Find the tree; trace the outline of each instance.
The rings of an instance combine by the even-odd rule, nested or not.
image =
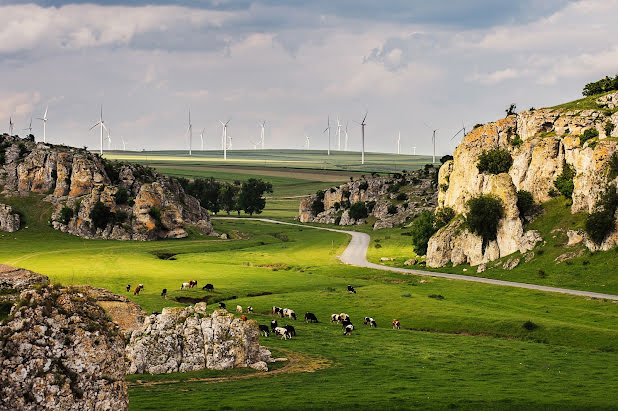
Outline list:
[[[112,222],[113,214],[109,208],[102,203],[103,202],[98,201],[94,206],[90,212],[89,216],[95,228],[104,229],[111,220]]]
[[[584,131],[584,132],[582,136],[580,136],[580,144],[583,146],[584,143],[589,140],[595,138],[599,136],[599,132],[594,128],[589,128]]]
[[[240,192],[240,187],[235,185],[229,184],[223,184],[220,189],[220,196],[219,200],[221,208],[229,215],[231,211],[236,211],[238,202],[238,196]]]
[[[516,114],[516,112],[517,108],[515,103],[513,103],[505,110],[507,118],[508,116]]]
[[[528,215],[534,206],[534,201],[533,196],[530,192],[523,190],[517,191],[517,206],[521,217]]]
[[[477,166],[480,173],[487,172],[491,174],[499,174],[508,172],[513,163],[512,158],[508,150],[504,149],[496,148],[488,151],[484,151],[480,154]]]
[[[366,206],[364,202],[358,202],[356,203],[355,203],[350,207],[349,212],[350,217],[356,220],[363,219],[368,217],[368,211]]]
[[[565,163],[563,169],[561,173],[554,181],[554,185],[559,192],[566,198],[571,199],[573,192],[574,188],[574,184],[573,180],[575,175],[575,171],[573,167]]]
[[[187,193],[197,198],[202,206],[208,210],[212,211],[215,215],[221,208],[219,201],[219,194],[221,186],[221,183],[215,181],[213,177],[205,179],[196,179],[192,182],[188,183],[186,190]]]
[[[455,158],[451,155],[444,155],[444,156],[440,158],[441,165],[448,161],[451,160],[452,160]]]
[[[456,215],[455,211],[450,207],[441,207],[436,210],[435,217],[435,224],[437,229],[441,228],[447,225]]]
[[[504,213],[502,202],[498,197],[491,195],[480,195],[480,196],[472,198],[466,203],[467,208],[466,223],[470,231],[482,237],[483,241],[482,250],[484,251],[489,241],[497,239],[497,231],[500,219],[503,217]]]
[[[425,255],[427,252],[428,242],[432,235],[437,231],[435,227],[435,219],[434,215],[431,211],[425,210],[413,221],[411,228],[411,236],[412,242],[415,252],[419,255]]]
[[[239,200],[240,208],[246,213],[250,215],[261,213],[266,204],[266,200],[262,197],[264,193],[271,193],[273,192],[271,183],[265,182],[260,179],[251,178],[242,185],[239,196]]]
[[[116,192],[114,196],[116,201],[116,204],[127,204],[127,203],[129,199],[129,194],[127,190],[123,187],[119,187]]]
[[[609,91],[618,90],[618,74],[612,78],[607,76],[603,79],[590,83],[586,84],[581,93],[585,96],[590,96],[603,93]]]
[[[609,120],[605,123],[604,128],[604,130],[607,137],[610,137],[615,128],[615,125]]]
[[[612,184],[607,189],[602,195],[596,206],[602,209],[587,216],[585,226],[586,232],[591,240],[597,244],[601,244],[607,236],[610,233],[614,230],[615,224],[615,213],[618,206],[618,194],[616,186]]]

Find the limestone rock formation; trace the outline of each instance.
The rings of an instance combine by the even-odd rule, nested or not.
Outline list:
[[[34,193],[46,195],[45,200],[53,203],[55,207],[51,222],[55,229],[85,238],[98,238],[124,240],[154,240],[160,238],[182,238],[188,236],[186,228],[189,224],[206,235],[215,235],[207,212],[194,197],[187,195],[176,180],[161,175],[149,168],[137,165],[116,163],[103,160],[97,155],[81,149],[38,143],[7,136],[0,136],[0,142],[4,155],[4,165],[0,165],[0,186],[4,187],[3,195],[23,195]],[[92,221],[91,214],[98,203],[103,203],[107,212],[103,221]],[[0,224],[4,218],[0,208]]]
[[[13,306],[11,317],[0,326],[0,409],[19,409],[28,410],[51,409],[76,410],[128,410],[127,386],[124,380],[126,366],[124,360],[124,341],[101,307],[92,299],[77,290],[48,286],[37,290],[25,290],[20,295],[19,303]]]
[[[0,231],[13,232],[20,230],[20,216],[16,213],[14,213],[12,207],[4,204],[0,204]]]
[[[182,372],[206,368],[218,370],[250,366],[262,370],[267,362],[272,362],[270,352],[258,344],[259,332],[256,321],[242,321],[223,310],[218,310],[209,316],[206,312],[206,303],[199,303],[194,306],[183,308],[179,307],[165,308],[160,315],[152,315],[146,318],[142,328],[133,331],[126,351],[129,364],[128,373],[159,373]]]
[[[368,207],[369,217],[375,217],[374,230],[392,227],[403,223],[409,218],[425,210],[435,210],[437,202],[438,188],[435,181],[437,169],[429,166],[423,169],[388,177],[372,176],[353,181],[324,191],[322,198],[315,194],[300,201],[298,220],[304,223],[312,222],[326,224],[348,225],[363,224],[365,220],[355,220],[349,214],[349,207],[358,202],[364,202]],[[312,211],[312,204],[317,201],[323,204],[324,211],[314,215]],[[397,199],[399,194],[404,194],[404,199]],[[394,210],[388,206],[395,206],[395,212],[388,212]]]
[[[468,232],[460,219],[455,220],[435,234],[429,242],[427,261],[428,266],[439,267],[451,262],[455,265],[465,262],[475,265],[488,262],[519,250],[523,253],[532,249],[541,239],[539,233],[524,231],[517,207],[517,191],[524,190],[529,191],[537,203],[548,201],[555,190],[554,181],[567,164],[575,170],[572,212],[591,212],[596,210],[598,201],[608,184],[617,182],[608,180],[608,161],[618,147],[618,142],[607,137],[604,126],[608,120],[618,125],[618,112],[609,116],[601,110],[566,111],[555,109],[542,109],[523,112],[479,127],[467,134],[455,151],[453,160],[447,162],[441,167],[438,178],[441,189],[438,198],[438,206],[451,207],[459,214],[465,213],[467,200],[482,194],[492,194],[500,197],[506,214],[500,222],[497,241],[491,243],[482,251],[482,239]],[[480,154],[495,148],[508,149],[513,159],[513,164],[508,173],[493,175],[480,173],[476,165]],[[600,133],[598,138],[581,143],[581,135],[588,128],[594,128]],[[602,249],[612,248],[616,235],[612,234],[602,245]],[[607,95],[605,106],[613,105],[617,96]]]

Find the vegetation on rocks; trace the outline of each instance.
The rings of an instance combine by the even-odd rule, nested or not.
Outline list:
[[[535,205],[532,193],[528,191],[524,190],[517,191],[517,207],[519,211],[521,217],[528,216],[533,209]]]
[[[427,248],[429,240],[433,234],[437,231],[434,214],[430,211],[424,211],[416,217],[412,224],[410,233],[415,252],[419,255],[425,255],[427,252]]]
[[[500,220],[504,215],[504,210],[502,202],[499,198],[493,195],[480,195],[467,201],[466,225],[470,231],[482,237],[483,241],[483,250],[489,242],[497,239],[497,231]]]
[[[561,174],[554,180],[554,185],[556,188],[565,198],[570,199],[572,198],[574,187],[574,182],[575,172],[574,168],[570,165],[565,163],[562,170]]]
[[[508,150],[499,148],[484,151],[480,154],[477,165],[478,170],[482,173],[486,172],[490,174],[499,174],[508,172],[513,163],[513,160]]]
[[[350,207],[349,212],[350,217],[356,220],[358,220],[363,219],[368,217],[368,211],[365,203],[363,202],[356,202]]]
[[[587,217],[585,225],[586,232],[591,240],[597,244],[601,244],[605,239],[615,228],[615,214],[618,207],[618,195],[616,187],[614,184],[610,185],[602,196],[597,206],[600,210],[592,213]]]
[[[586,129],[580,138],[580,144],[582,145],[587,141],[598,137],[599,133],[596,129],[592,128],[588,128],[590,129]]]
[[[615,90],[618,90],[618,75],[612,78],[608,76],[595,82],[587,83],[583,89],[582,94],[585,96],[591,96]]]

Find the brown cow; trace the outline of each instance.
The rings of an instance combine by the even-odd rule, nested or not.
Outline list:
[[[394,319],[393,318],[392,323],[393,329],[400,329],[401,327],[401,325],[399,321],[400,320]]]
[[[134,294],[132,295],[136,296],[134,295],[139,295],[140,292],[142,288],[139,284],[134,290]]]
[[[240,319],[243,321],[247,321],[247,319],[246,315],[242,314],[244,315],[241,315]]]

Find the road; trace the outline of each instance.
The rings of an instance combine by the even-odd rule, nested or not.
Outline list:
[[[509,281],[463,275],[418,270],[395,267],[390,267],[369,262],[366,257],[367,252],[370,242],[370,238],[369,234],[354,231],[350,231],[285,222],[269,219],[261,218],[213,217],[213,219],[226,220],[240,220],[244,219],[268,223],[294,226],[343,233],[351,236],[351,240],[346,248],[339,258],[343,263],[354,266],[401,273],[442,278],[481,283],[503,286],[566,294],[603,299],[618,300],[618,296],[614,295],[585,291],[568,289]]]

